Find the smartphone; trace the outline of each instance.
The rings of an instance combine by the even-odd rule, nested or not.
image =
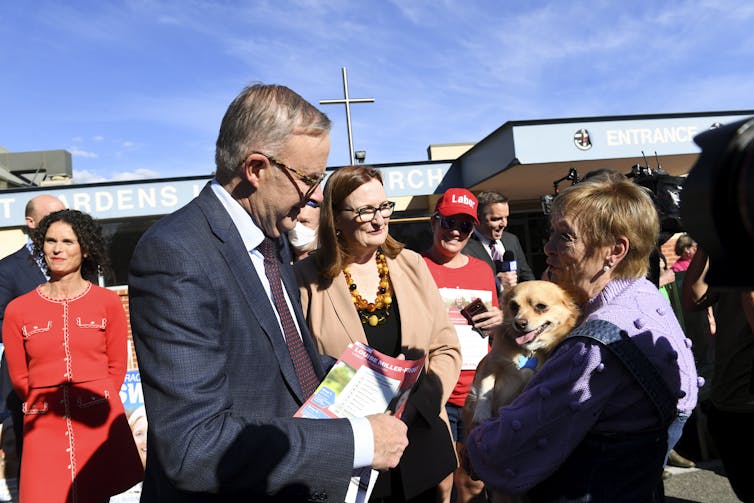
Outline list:
[[[477,298],[463,308],[460,312],[467,320],[470,325],[474,325],[473,324],[472,318],[477,314],[488,311],[485,305],[481,299]]]

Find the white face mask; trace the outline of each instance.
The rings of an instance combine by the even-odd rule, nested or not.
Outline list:
[[[292,246],[298,249],[302,249],[309,245],[317,239],[317,231],[309,227],[298,221],[297,221],[294,228],[288,231],[288,238]]]

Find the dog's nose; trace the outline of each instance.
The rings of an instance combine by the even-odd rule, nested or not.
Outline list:
[[[517,319],[515,322],[516,328],[522,331],[526,330],[526,329],[528,325],[528,320],[522,319]]]

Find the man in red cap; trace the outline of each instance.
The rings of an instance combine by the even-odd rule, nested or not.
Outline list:
[[[465,433],[461,416],[461,412],[479,361],[490,350],[486,334],[502,324],[502,314],[498,307],[498,298],[495,278],[492,268],[482,260],[461,253],[477,223],[477,198],[466,189],[453,188],[447,190],[437,202],[431,221],[433,236],[433,244],[423,255],[448,308],[450,319],[454,323],[461,347],[463,362],[459,379],[446,406],[453,435],[459,455],[465,439]],[[458,503],[467,502],[482,493],[484,486],[483,482],[473,480],[460,466],[453,475],[448,477],[440,486],[448,497],[455,481]],[[473,315],[470,322],[459,314],[459,310],[471,303],[475,299],[481,299],[487,310]]]

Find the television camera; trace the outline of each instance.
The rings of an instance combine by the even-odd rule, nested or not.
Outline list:
[[[552,200],[559,194],[559,184],[565,181],[571,181],[573,185],[579,183],[580,179],[577,170],[574,168],[569,168],[568,174],[561,178],[553,182],[553,194],[545,195],[541,197],[541,206],[544,214],[549,215],[551,212]]]
[[[651,194],[659,215],[662,234],[667,237],[683,230],[680,217],[680,195],[684,181],[683,177],[673,176],[664,171],[658,162],[656,168],[650,168],[645,157],[645,165],[635,164],[625,176],[632,179],[636,183],[648,189]],[[553,182],[554,189],[553,194],[541,196],[541,204],[543,211],[546,215],[550,215],[552,202],[559,192],[559,184],[565,181],[571,181],[573,186],[582,180],[575,168],[570,168],[567,175]],[[584,175],[583,180],[595,175],[605,170],[595,170]]]
[[[754,271],[750,254],[754,246],[754,118],[748,118],[706,131],[696,136],[693,140],[703,149],[684,184],[680,209],[684,227],[710,256],[710,267],[705,279],[708,284],[719,288],[754,289]]]

